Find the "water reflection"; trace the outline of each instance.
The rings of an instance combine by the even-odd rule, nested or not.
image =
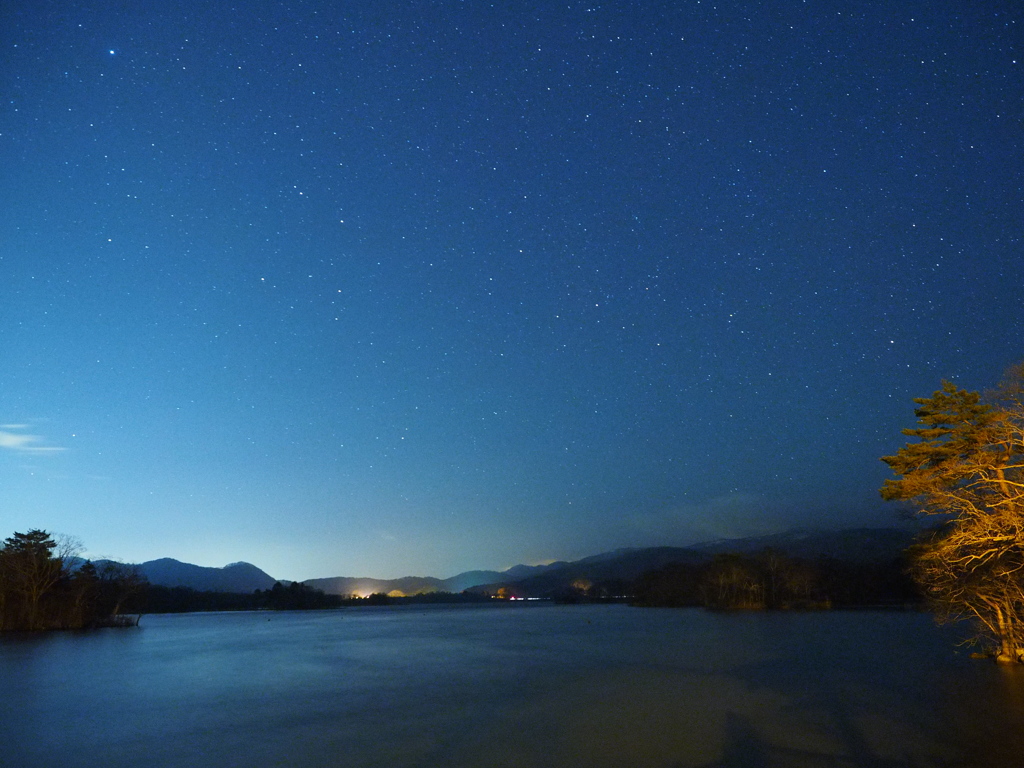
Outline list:
[[[549,766],[553,768],[643,766],[1017,766],[1024,751],[1024,679],[1020,672],[961,657],[927,616],[900,613],[730,614],[604,606],[357,609],[330,613],[149,616],[139,629],[0,639],[0,740],[3,765],[34,766],[347,766]]]

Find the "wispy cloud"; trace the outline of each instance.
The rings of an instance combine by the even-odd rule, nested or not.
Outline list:
[[[63,447],[47,445],[44,437],[23,432],[28,429],[28,425],[20,424],[5,424],[0,426],[0,448],[22,453],[42,454],[59,452],[65,450]]]

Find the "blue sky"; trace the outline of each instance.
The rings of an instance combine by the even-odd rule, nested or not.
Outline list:
[[[1022,356],[1021,12],[1012,3],[757,3],[251,3],[237,10],[220,3],[8,3],[1,28],[0,196],[0,520],[6,533],[38,526],[79,536],[90,554],[139,561],[166,556],[210,566],[245,559],[280,577],[435,575],[584,556],[616,547],[673,544],[808,525],[829,527],[892,523],[894,512],[876,496],[887,470],[877,458],[899,447],[913,404],[949,377],[972,390],[990,386]]]

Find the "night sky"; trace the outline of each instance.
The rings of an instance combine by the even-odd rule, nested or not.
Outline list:
[[[1024,9],[1016,2],[559,2],[64,2],[8,0],[0,12],[0,536],[38,527],[81,537],[89,554],[136,562],[167,556],[207,566],[247,559],[277,577],[437,575],[580,557],[624,546],[673,545],[787,529],[895,524],[895,512],[876,492],[889,471],[877,458],[902,446],[901,428],[913,425],[912,398],[929,394],[947,377],[970,389],[987,388],[1024,355]]]

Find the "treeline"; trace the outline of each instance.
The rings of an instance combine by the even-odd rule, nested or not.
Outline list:
[[[410,595],[393,595],[385,593],[375,593],[362,597],[353,595],[342,599],[345,605],[352,606],[412,605],[484,603],[491,601],[491,597],[485,593],[476,593],[469,590],[458,593],[441,591],[427,592]]]
[[[328,594],[296,581],[286,585],[276,581],[272,589],[256,590],[252,593],[236,593],[195,590],[187,587],[171,587],[147,584],[128,602],[127,607],[133,613],[177,613],[207,611],[290,610],[311,610],[337,608],[342,607],[347,601],[340,596]]]
[[[231,610],[305,610],[341,607],[351,601],[299,583],[275,583],[273,588],[246,594],[198,591],[190,588],[152,585],[131,566],[109,561],[96,563],[76,557],[81,548],[75,539],[52,536],[44,530],[31,530],[26,533],[15,533],[0,544],[0,631],[27,631],[87,628],[136,625],[141,614]]]
[[[412,596],[373,595],[365,597],[330,595],[301,583],[275,583],[273,588],[247,594],[199,591],[188,588],[151,585],[130,566],[106,561],[96,564],[78,559],[75,540],[52,536],[43,530],[32,530],[6,538],[0,548],[0,631],[69,629],[136,624],[140,614],[212,611],[329,609],[352,605],[386,605],[482,602],[495,598],[521,597],[514,586],[500,589],[494,596],[479,588],[456,594],[438,592]],[[827,558],[803,559],[768,549],[756,554],[722,554],[704,562],[679,563],[646,573],[633,582],[578,580],[544,595],[562,602],[630,601],[639,606],[701,606],[714,609],[815,609],[837,607],[903,606],[921,602],[920,592],[910,577],[905,557],[873,562],[853,562]]]
[[[277,581],[272,589],[255,591],[249,594],[198,590],[186,587],[171,587],[146,584],[126,603],[126,610],[136,613],[173,613],[213,611],[281,610],[313,610],[357,606],[382,606],[487,602],[490,598],[484,594],[435,592],[412,595],[391,595],[384,593],[376,593],[365,596],[327,594],[320,590],[298,582],[283,584]]]
[[[75,555],[77,547],[72,539],[56,540],[44,530],[31,530],[26,533],[16,533],[5,540],[0,548],[0,631],[21,631],[55,629],[78,629],[92,627],[134,624],[137,619],[127,617],[124,608],[126,601],[139,591],[144,583],[129,566],[108,562],[97,566],[88,561],[81,561]]]
[[[907,563],[903,557],[877,562],[852,562],[828,558],[802,559],[771,550],[753,554],[721,554],[704,563],[679,563],[642,575],[634,585],[634,604],[644,606],[700,606],[713,609],[808,609],[904,606],[921,602],[921,594],[908,574]]]

